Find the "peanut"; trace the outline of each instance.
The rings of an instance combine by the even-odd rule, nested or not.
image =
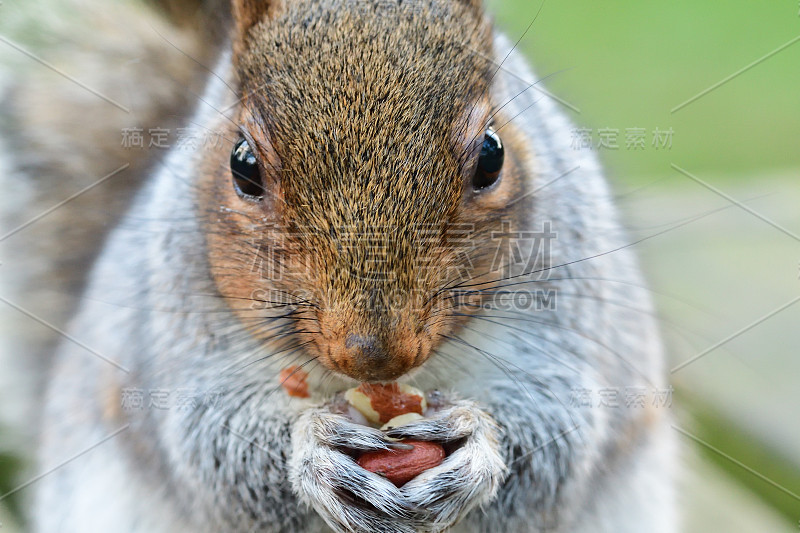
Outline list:
[[[381,475],[398,487],[400,487],[423,472],[439,465],[444,461],[445,453],[443,446],[433,442],[408,440],[403,442],[414,447],[408,450],[393,449],[368,452],[360,456],[357,461],[361,467],[371,472]]]

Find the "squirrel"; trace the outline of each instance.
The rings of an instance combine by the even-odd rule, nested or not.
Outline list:
[[[192,4],[225,37],[198,41],[213,62],[186,126],[198,138],[217,133],[223,142],[174,148],[153,164],[141,165],[141,186],[97,255],[68,332],[54,355],[43,410],[39,456],[48,473],[37,480],[31,515],[35,532],[483,532],[676,532],[678,525],[673,478],[677,455],[668,411],[651,402],[593,401],[602,391],[665,390],[663,351],[649,294],[600,167],[592,152],[571,148],[571,125],[554,100],[539,92],[535,76],[513,43],[495,29],[480,0],[235,0]],[[360,383],[411,383],[428,396],[426,416],[405,425],[380,430],[358,422],[343,408],[342,393]],[[399,487],[356,464],[358,453],[399,448],[403,439],[439,442],[448,451],[444,462]],[[304,374],[309,397],[289,396],[282,388],[287,367]]]

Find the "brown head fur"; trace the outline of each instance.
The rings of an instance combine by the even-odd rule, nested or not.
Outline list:
[[[472,276],[487,274],[488,223],[507,215],[504,208],[509,197],[519,191],[521,180],[512,139],[506,139],[507,153],[503,179],[492,190],[473,192],[471,180],[493,102],[489,102],[489,86],[497,65],[491,61],[492,31],[477,3],[471,0],[420,0],[378,1],[288,0],[278,3],[235,0],[234,62],[243,99],[238,122],[260,161],[265,194],[260,203],[238,198],[231,185],[225,154],[208,154],[210,208],[221,205],[229,208],[213,219],[209,242],[212,270],[221,292],[235,303],[255,294],[290,294],[292,329],[312,355],[329,369],[363,381],[391,381],[423,363],[458,320],[446,286],[455,279],[454,272],[470,263]],[[471,243],[453,238],[465,224],[474,229]],[[253,270],[254,254],[271,270],[269,276]],[[260,332],[266,340],[271,334],[263,327]]]

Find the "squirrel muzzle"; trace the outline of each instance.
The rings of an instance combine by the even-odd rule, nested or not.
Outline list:
[[[321,333],[317,335],[315,340],[319,361],[328,368],[362,382],[393,381],[426,361],[431,352],[432,343],[425,328],[414,324],[413,318],[399,316],[378,326],[350,325],[327,312],[319,321]]]

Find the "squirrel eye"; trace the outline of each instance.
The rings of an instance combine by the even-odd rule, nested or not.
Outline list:
[[[238,194],[244,198],[249,199],[259,198],[263,196],[264,192],[258,163],[254,154],[247,140],[241,137],[235,144],[231,154],[230,165],[234,186]]]
[[[504,159],[504,149],[502,141],[497,133],[490,126],[486,131],[479,158],[475,175],[473,178],[473,187],[476,191],[488,188],[498,181],[502,170]]]

